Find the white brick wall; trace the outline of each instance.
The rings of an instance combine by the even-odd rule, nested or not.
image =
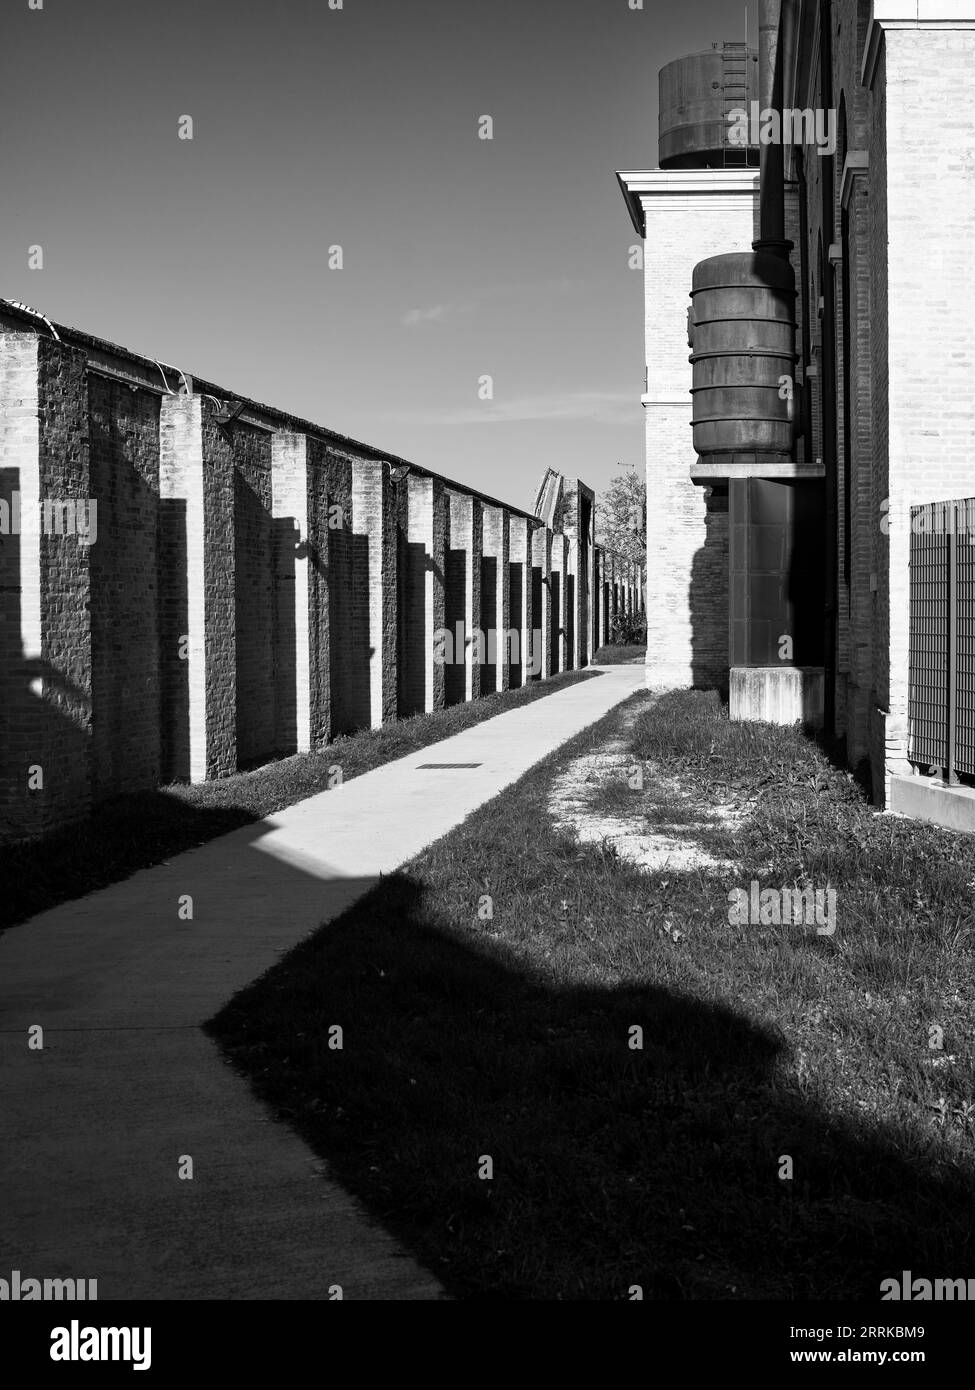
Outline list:
[[[206,663],[207,659],[205,551],[205,518],[203,485],[202,397],[166,396],[161,403],[160,430],[160,500],[185,502],[187,585],[187,643],[190,780],[195,783],[206,780],[208,768]]]
[[[893,720],[904,720],[907,711],[909,623],[909,512],[910,504],[975,494],[975,292],[972,285],[971,259],[975,233],[975,38],[973,30],[893,30],[886,32],[887,241],[888,245],[888,456],[891,523],[889,529],[890,714]]]
[[[648,171],[624,177],[639,195],[645,218],[644,281],[647,388],[645,396],[648,516],[647,539],[647,663],[653,683],[683,687],[701,679],[701,670],[727,664],[727,637],[717,652],[695,640],[695,610],[705,609],[710,601],[727,609],[726,570],[723,593],[713,592],[715,565],[707,564],[710,588],[701,589],[700,570],[707,537],[705,489],[691,482],[689,469],[696,458],[690,429],[692,372],[687,341],[687,314],[693,266],[711,255],[751,249],[757,185],[757,170]]]

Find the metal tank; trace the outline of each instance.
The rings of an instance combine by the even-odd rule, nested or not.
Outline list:
[[[728,141],[732,125],[729,119],[729,111],[740,109],[750,113],[750,103],[759,97],[759,68],[757,51],[741,43],[714,44],[711,49],[679,58],[664,66],[659,73],[658,157],[660,169],[759,166],[759,145],[741,146]]]
[[[714,256],[696,264],[693,273],[688,331],[692,367],[693,443],[698,456],[757,454],[787,456],[792,451],[797,413],[795,385],[796,339],[794,274],[790,264],[767,252],[755,251]]]

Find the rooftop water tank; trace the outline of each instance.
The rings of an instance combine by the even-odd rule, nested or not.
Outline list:
[[[715,44],[711,49],[677,59],[661,68],[659,75],[659,164],[661,169],[757,166],[759,162],[759,145],[743,146],[730,143],[729,134],[733,126],[728,113],[736,109],[750,113],[752,100],[758,100],[759,67],[757,50],[749,49],[743,42]]]

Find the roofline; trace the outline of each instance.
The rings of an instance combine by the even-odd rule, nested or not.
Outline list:
[[[729,168],[693,168],[625,170],[615,173],[634,227],[640,236],[645,238],[646,234],[642,195],[651,194],[657,196],[700,195],[704,196],[753,192],[760,175],[758,166],[742,166]]]
[[[642,204],[628,185],[627,180],[634,177],[632,173],[616,171],[616,177],[619,185],[632,223],[638,235],[642,238],[646,236],[644,212]]]
[[[535,514],[492,497],[466,483],[452,479],[381,448],[367,444],[312,422],[243,396],[167,363],[134,352],[119,345],[19,308],[15,303],[0,297],[0,328],[11,319],[21,322],[40,337],[39,317],[53,326],[63,343],[92,355],[111,358],[140,367],[146,375],[145,381],[128,373],[129,383],[165,396],[173,392],[163,372],[161,385],[154,384],[152,378],[158,377],[163,368],[189,379],[193,386],[193,394],[208,395],[240,403],[253,415],[262,416],[288,431],[308,435],[369,460],[386,462],[395,467],[405,467],[417,475],[442,481],[453,491],[477,498],[487,505],[536,522],[540,520]],[[124,371],[114,373],[110,365],[93,360],[89,362],[90,369],[96,372],[101,368],[107,375],[126,375]]]

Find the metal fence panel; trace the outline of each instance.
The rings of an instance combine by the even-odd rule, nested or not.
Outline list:
[[[975,775],[975,498],[958,503],[959,514],[964,507],[965,529],[957,529],[956,554],[956,700],[957,704],[955,766],[959,773]]]
[[[910,552],[909,758],[921,764],[975,776],[975,498],[911,506]]]
[[[944,524],[945,503],[935,503],[911,507],[910,572],[909,714],[909,757],[918,762],[941,767],[946,765],[947,658],[948,542]]]

